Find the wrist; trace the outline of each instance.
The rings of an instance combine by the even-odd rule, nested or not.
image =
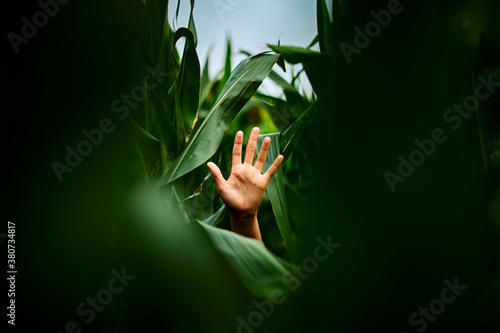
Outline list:
[[[230,219],[232,223],[235,223],[247,225],[251,224],[258,223],[257,218],[257,213],[249,212],[233,212],[229,211]]]
[[[230,216],[231,230],[236,233],[246,237],[252,238],[257,240],[262,241],[260,230],[257,217],[257,214],[244,214],[234,213],[230,212]]]

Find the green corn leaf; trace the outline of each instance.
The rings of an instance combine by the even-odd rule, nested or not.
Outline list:
[[[248,290],[258,297],[265,298],[271,298],[276,291],[286,294],[290,292],[290,284],[286,282],[294,278],[290,271],[293,266],[276,256],[267,249],[262,242],[242,236],[230,231],[214,227],[205,223],[198,223],[203,226],[214,245],[232,267]]]
[[[213,49],[213,44],[211,44],[207,52],[207,56],[205,62],[203,66],[200,82],[200,104],[201,106],[206,99],[215,82],[215,79],[213,80],[210,79],[209,70],[210,59],[210,55]]]
[[[251,52],[248,51],[243,49],[240,49],[239,52],[244,55],[248,57],[250,57],[252,55]]]
[[[225,133],[231,122],[240,110],[252,96],[265,78],[268,76],[273,66],[277,62],[278,55],[270,54],[259,54],[242,61],[235,69],[221,94],[200,126],[192,133],[186,147],[178,157],[172,164],[158,183],[158,187],[171,182],[191,171],[205,162],[215,153]]]
[[[188,28],[193,34],[194,36],[194,46],[197,47],[198,39],[196,30],[195,23],[193,16],[194,6],[195,4],[195,0],[191,0],[190,3],[191,7],[190,8],[190,14]]]
[[[284,131],[281,137],[281,144],[282,154],[284,157],[282,164],[284,165],[290,156],[294,148],[298,142],[303,132],[309,123],[309,120],[314,110],[316,110],[319,100],[319,99],[311,105],[302,115],[302,116],[295,121],[289,128]]]
[[[321,52],[326,53],[326,49],[324,36],[324,32],[325,28],[323,20],[323,15],[325,8],[325,0],[317,0],[316,7],[317,30],[318,32],[317,39],[319,43],[319,47]]]
[[[315,51],[305,48],[293,46],[280,46],[267,44],[274,52],[284,55],[286,61],[292,64],[302,63],[306,61],[314,61],[321,57],[327,56],[323,53]]]
[[[174,39],[175,35],[168,22],[168,12],[166,9],[161,31],[161,41],[159,47],[158,54],[155,54],[152,58],[154,63],[157,63],[161,72],[173,73],[177,73],[179,65],[176,59],[177,55],[177,51],[174,46]],[[173,85],[175,79],[175,75],[170,75],[160,83],[157,89],[162,101],[166,105],[173,105],[173,98],[169,99],[169,91]]]
[[[317,0],[317,20],[318,38],[320,46],[320,51],[324,53],[333,54],[334,50],[333,37],[333,23],[331,22],[326,3],[326,0]],[[335,0],[333,0],[333,6],[337,6],[334,8],[338,8],[338,2]]]
[[[276,72],[273,69],[269,75],[269,78],[280,87],[281,87],[284,93],[288,103],[288,108],[292,113],[298,117],[308,107],[309,103],[295,88],[294,86],[289,83]],[[245,50],[240,50],[240,54],[241,53],[248,56],[251,53]],[[282,56],[280,59],[284,61]]]
[[[165,252],[161,254],[172,258],[177,268],[183,269],[198,266],[197,256],[192,253],[198,249],[200,244],[205,244],[210,242],[202,228],[197,224],[191,223],[187,220],[184,213],[180,208],[174,191],[170,190],[168,194],[171,200],[167,200],[154,188],[145,184],[138,184],[127,193],[128,202],[127,209],[132,219],[138,226],[137,230],[147,236],[151,246],[157,247]]]
[[[182,112],[182,108],[180,104],[179,90],[177,88],[175,91],[174,108],[175,112],[174,113],[174,119],[173,123],[175,127],[175,131],[177,139],[177,144],[176,148],[177,152],[184,150],[185,146],[185,130],[184,117]]]
[[[226,52],[225,63],[222,75],[222,77],[219,81],[219,90],[218,95],[219,97],[223,89],[227,83],[230,77],[232,68],[232,60],[231,62],[232,54],[232,48],[231,39],[229,35],[227,37],[226,48]]]
[[[200,90],[200,66],[198,57],[195,46],[195,35],[190,29],[180,28],[175,32],[174,43],[176,43],[181,36],[186,38],[182,59],[177,78],[177,84],[176,91],[178,94],[178,101],[182,110],[185,132],[190,133],[197,119],[199,106]]]
[[[231,39],[229,35],[227,38],[226,56],[225,61],[223,80],[224,86],[227,82],[231,74],[232,66],[232,60],[231,62],[232,54],[232,48]]]
[[[288,107],[293,114],[298,117],[302,114],[305,109],[309,106],[309,102],[296,90],[294,86],[293,86],[284,79],[277,73],[275,71],[271,71],[269,78],[279,86],[282,88],[286,98]]]
[[[159,158],[160,144],[159,140],[154,137],[133,120],[131,119],[130,123],[133,131],[135,140],[133,140],[133,144],[139,156],[141,163],[141,167],[143,171],[145,177],[148,182],[151,180],[150,175],[154,173],[154,169],[159,167],[158,162]]]
[[[231,71],[232,67],[231,57],[233,56],[233,53],[231,45],[231,37],[227,35],[226,50],[226,59],[224,63],[224,73],[222,77],[221,86],[222,87],[224,87],[229,79],[231,75]]]
[[[307,47],[308,48],[310,48],[319,42],[319,38],[317,34]]]
[[[158,54],[159,50],[158,47],[162,38],[162,33],[164,24],[164,20],[168,15],[166,1],[151,0],[144,1],[145,8],[146,18],[148,25],[147,29],[149,32],[149,41],[148,39],[149,46],[148,51],[151,58],[155,63],[158,58]]]
[[[220,209],[218,211],[208,218],[200,222],[214,227],[218,227],[222,222],[227,214],[227,209],[225,205],[222,205]]]
[[[262,94],[257,92],[254,98],[255,103],[264,109],[269,115],[273,123],[279,131],[283,131],[287,129],[291,124],[295,118],[289,111],[288,107],[286,102],[278,98]]]
[[[332,58],[330,55],[305,48],[290,46],[283,46],[271,45],[267,45],[275,52],[283,55],[286,61],[292,64],[302,63],[302,65],[311,84],[314,90],[318,96],[328,93],[331,89],[330,85],[332,80],[324,75],[327,73],[332,73]]]
[[[167,110],[161,101],[159,95],[153,90],[150,92],[148,92],[148,100],[147,98],[148,105],[154,109],[154,113],[156,117],[156,125],[158,126],[158,130],[160,141],[161,158],[161,162],[162,170],[166,167],[168,161],[175,152],[176,150],[177,139],[176,134],[174,127]]]
[[[293,236],[291,231],[284,185],[284,180],[281,168],[280,168],[271,179],[268,184],[266,189],[272,206],[276,221],[288,251],[291,261],[298,264],[298,254],[294,245]],[[274,161],[279,154],[280,140],[280,133],[275,133],[271,134],[262,134],[258,136],[257,151],[257,155],[265,137],[270,137],[271,141],[266,161],[263,168],[263,172],[266,172],[269,167]]]

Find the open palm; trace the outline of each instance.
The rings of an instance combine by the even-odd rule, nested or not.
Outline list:
[[[253,162],[256,150],[259,130],[256,126],[250,136],[246,150],[244,162],[242,164],[242,154],[243,132],[237,132],[233,148],[231,175],[226,181],[221,173],[220,169],[214,163],[210,162],[207,164],[210,170],[218,192],[231,214],[247,219],[253,218],[256,214],[262,200],[267,184],[278,169],[283,159],[283,155],[279,155],[273,163],[263,175],[262,170],[266,159],[270,144],[270,138],[266,137],[263,142],[254,166]]]

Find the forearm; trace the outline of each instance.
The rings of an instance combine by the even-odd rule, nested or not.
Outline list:
[[[236,233],[246,237],[252,238],[257,240],[262,241],[262,239],[258,222],[257,215],[246,217],[239,215],[230,213],[231,230]]]

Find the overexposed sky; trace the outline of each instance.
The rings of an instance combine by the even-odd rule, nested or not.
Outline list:
[[[210,73],[212,77],[224,66],[226,47],[226,36],[230,34],[233,48],[232,67],[234,68],[245,56],[237,53],[241,48],[254,54],[268,50],[266,44],[277,44],[279,39],[282,45],[291,45],[305,47],[310,43],[317,34],[316,23],[316,0],[197,0],[195,4],[194,15],[198,38],[197,50],[201,67],[204,64],[209,48],[213,46],[210,58]],[[182,27],[187,27],[189,15],[190,5],[189,0],[181,0],[179,19],[175,22],[175,28]],[[273,95],[277,95],[277,91],[266,79],[261,90]],[[311,89],[306,76],[302,74],[300,78],[300,83],[310,97]],[[169,1],[169,22],[173,22],[177,1]],[[285,74],[279,67],[275,66],[275,70],[288,80],[291,78],[289,68]],[[184,41],[180,40],[177,44],[178,48],[183,46]],[[317,50],[317,46],[313,48]]]

